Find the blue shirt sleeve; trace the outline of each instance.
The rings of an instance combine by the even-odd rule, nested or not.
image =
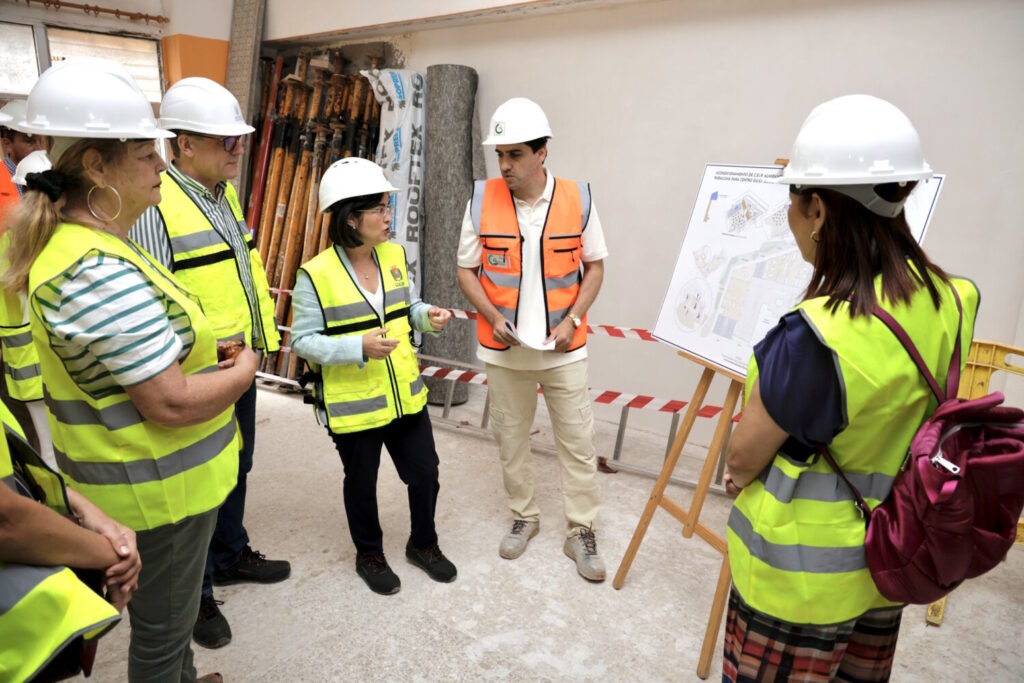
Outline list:
[[[785,315],[775,327],[754,348],[754,355],[758,366],[761,398],[766,409],[776,423],[790,435],[781,450],[794,459],[807,460],[819,446],[829,444],[844,424],[843,415],[842,388],[837,362],[832,352],[818,337],[799,312],[794,311]]]

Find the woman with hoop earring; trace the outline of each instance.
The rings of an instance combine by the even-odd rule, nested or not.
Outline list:
[[[85,496],[111,518],[135,531],[142,564],[138,588],[128,605],[131,629],[128,680],[196,681],[189,642],[198,611],[205,559],[219,506],[235,485],[239,444],[233,405],[252,383],[257,364],[257,354],[244,347],[235,357],[218,362],[216,340],[197,300],[174,280],[173,276],[126,236],[144,209],[160,202],[160,173],[167,167],[155,149],[154,140],[174,135],[157,127],[147,98],[121,65],[105,60],[68,59],[44,71],[28,97],[25,128],[35,134],[55,136],[51,170],[27,175],[27,191],[9,229],[10,241],[0,287],[27,294],[32,338],[38,352],[57,464],[67,485]]]

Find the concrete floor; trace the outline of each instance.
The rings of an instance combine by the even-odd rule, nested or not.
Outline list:
[[[542,454],[534,459],[543,524],[524,555],[516,561],[501,560],[496,549],[511,520],[506,508],[493,439],[435,421],[435,436],[441,463],[441,488],[436,517],[441,547],[460,570],[453,584],[437,584],[403,559],[409,521],[404,488],[386,457],[380,473],[379,502],[386,554],[402,581],[401,593],[386,597],[372,594],[354,572],[354,551],[348,533],[341,498],[342,467],[331,442],[299,397],[264,389],[259,395],[255,468],[250,476],[246,522],[255,549],[292,562],[292,578],[278,585],[220,587],[216,592],[233,630],[233,643],[217,651],[194,647],[199,673],[221,671],[227,681],[598,681],[697,680],[695,670],[721,557],[699,539],[683,540],[679,524],[664,511],[658,511],[621,592],[610,584],[653,486],[652,479],[625,473],[598,475],[603,498],[597,538],[610,575],[605,584],[587,584],[562,552],[563,525],[556,459]],[[961,587],[951,596],[942,628],[925,627],[923,606],[906,608],[893,679],[899,681],[1024,681],[1024,547],[1017,546],[998,569]],[[128,618],[103,640],[92,681],[125,681]],[[666,436],[629,430],[623,454],[625,461],[659,467]],[[731,501],[711,495],[701,520],[723,533]],[[452,415],[478,424],[483,394],[473,387],[470,401]],[[599,453],[611,456],[616,425],[599,421],[596,437]],[[678,472],[694,479],[701,454],[685,452]],[[535,443],[552,444],[541,402]],[[721,636],[709,680],[721,679]],[[687,488],[672,486],[670,497],[685,504],[690,498]]]

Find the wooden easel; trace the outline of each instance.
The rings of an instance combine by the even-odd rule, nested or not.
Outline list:
[[[698,519],[718,463],[718,458],[727,437],[745,379],[742,375],[715,365],[684,351],[678,351],[679,355],[702,365],[704,369],[649,499],[613,581],[614,589],[621,589],[631,565],[657,508],[662,507],[683,524],[682,536],[691,539],[694,533],[722,554],[723,558],[697,668],[697,675],[704,680],[708,677],[731,581],[726,539],[697,520]],[[665,491],[716,373],[730,378],[730,384],[689,509],[683,507],[665,496]]]

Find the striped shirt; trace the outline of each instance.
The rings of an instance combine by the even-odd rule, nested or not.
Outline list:
[[[13,160],[4,155],[3,160],[6,169],[12,178],[15,176],[17,164]],[[22,196],[24,188],[21,185],[15,184],[19,197]]]
[[[252,234],[243,220],[237,220],[225,196],[226,180],[217,184],[213,193],[200,183],[183,173],[172,163],[168,167],[164,182],[176,182],[196,205],[222,239],[230,246],[238,266],[241,284],[245,292],[251,318],[254,322],[260,319],[256,290],[250,267],[250,253],[247,241]],[[173,272],[174,268],[171,240],[164,220],[158,206],[152,206],[145,211],[130,230],[129,235],[158,261]],[[255,347],[260,340],[259,325],[254,324],[251,343]]]
[[[32,294],[33,304],[40,315],[52,349],[61,359],[75,383],[84,391],[97,398],[116,393],[123,387],[138,384],[152,378],[169,367],[175,360],[183,361],[196,341],[188,316],[181,307],[158,288],[133,264],[120,257],[91,251],[59,276],[39,287]],[[135,245],[129,244],[141,257],[150,258]]]

